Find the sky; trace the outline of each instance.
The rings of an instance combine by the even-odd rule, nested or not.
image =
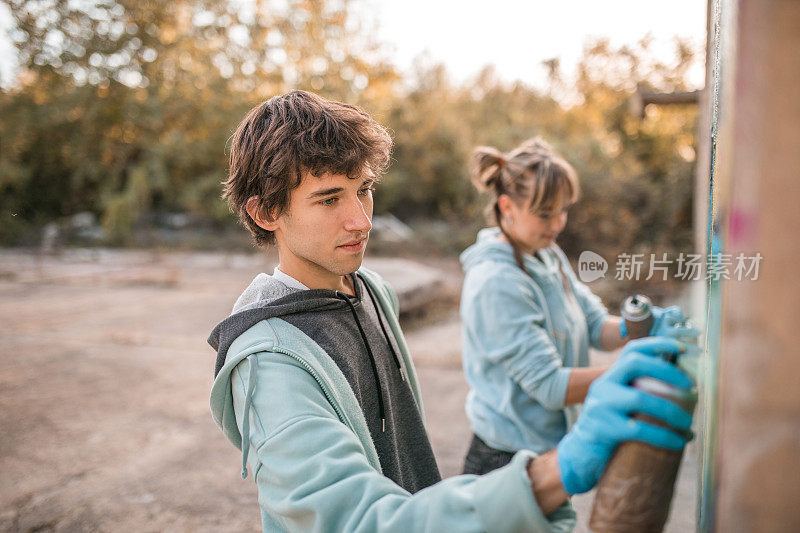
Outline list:
[[[633,44],[649,33],[654,37],[654,52],[667,59],[672,57],[672,40],[676,35],[689,38],[700,45],[705,42],[706,20],[706,2],[702,0],[658,0],[644,1],[622,0],[562,0],[545,2],[538,0],[442,1],[428,0],[364,0],[376,18],[376,38],[390,46],[394,63],[402,69],[408,69],[420,53],[427,52],[432,60],[444,62],[456,80],[461,81],[475,74],[486,64],[493,63],[500,77],[508,81],[520,80],[536,86],[544,82],[545,70],[540,64],[544,60],[559,56],[563,70],[568,73],[574,67],[587,41],[594,37],[609,37],[612,45]],[[691,75],[692,84],[701,86],[704,78],[704,67],[699,60]]]
[[[608,37],[615,46],[637,42],[648,33],[654,37],[653,52],[666,59],[671,58],[671,42],[674,36],[688,37],[701,45],[705,40],[706,2],[699,0],[653,0],[644,2],[631,0],[563,0],[546,2],[538,0],[460,0],[362,0],[356,4],[375,39],[385,44],[391,60],[403,71],[410,69],[414,58],[424,53],[429,60],[444,63],[455,80],[462,81],[474,75],[486,64],[494,64],[499,76],[506,81],[521,80],[535,86],[542,86],[545,74],[541,61],[559,57],[563,70],[569,74],[580,56],[583,46],[593,37]],[[14,50],[4,32],[10,24],[7,7],[0,2],[0,83],[8,83],[14,72]],[[698,61],[689,79],[696,86],[702,86],[704,74],[702,63]]]
[[[11,17],[9,13],[8,8],[4,3],[0,3],[0,85],[6,86],[11,80],[16,63],[13,59],[14,53],[14,48],[9,39],[7,33],[11,25]]]

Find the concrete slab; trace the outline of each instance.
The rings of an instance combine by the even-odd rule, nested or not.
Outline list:
[[[182,276],[186,270],[225,270],[233,278],[248,282],[260,272],[271,273],[278,260],[274,253],[253,254],[235,253],[226,254],[195,252],[165,252],[141,250],[116,250],[95,248],[91,249],[68,249],[56,255],[52,255],[12,250],[0,250],[0,278],[22,284],[39,283],[122,285],[130,284],[159,285],[175,286],[184,282]],[[443,283],[443,275],[435,269],[408,259],[367,256],[363,265],[377,272],[392,285],[398,296],[401,313],[413,312],[437,297]]]
[[[204,339],[219,319],[227,315],[235,298],[256,273],[269,268],[269,258],[220,254],[103,253],[91,260],[70,256],[65,260],[31,258],[17,252],[0,251],[0,425],[0,531],[177,531],[241,532],[261,529],[253,478],[240,479],[240,455],[213,424],[207,404],[215,355]],[[407,339],[418,367],[430,436],[443,476],[459,474],[471,434],[463,406],[468,390],[460,368],[459,321],[450,319],[408,332]],[[667,532],[692,529],[696,484],[692,468],[683,468]],[[412,289],[423,276],[415,262],[379,262],[369,265],[400,286],[404,278]],[[576,497],[576,505],[585,517],[587,507]],[[70,274],[73,263],[78,265],[77,275]]]

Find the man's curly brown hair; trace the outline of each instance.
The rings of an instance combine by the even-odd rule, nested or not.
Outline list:
[[[392,141],[387,131],[358,107],[325,99],[315,94],[303,91],[293,91],[272,98],[252,109],[240,124],[232,138],[229,173],[222,196],[228,201],[229,207],[249,230],[257,246],[275,243],[274,233],[258,226],[245,210],[250,197],[258,197],[259,212],[272,219],[284,213],[289,201],[291,191],[298,186],[306,172],[318,177],[328,172],[354,178],[370,175],[377,179],[389,164]]]

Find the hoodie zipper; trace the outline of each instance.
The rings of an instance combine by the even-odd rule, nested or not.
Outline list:
[[[276,348],[273,347],[270,351],[283,354],[288,356],[300,363],[307,372],[309,372],[315,380],[320,386],[326,398],[333,408],[340,420],[355,432],[355,430],[344,415],[342,409],[329,391],[330,388],[326,380],[322,379],[318,374],[315,369],[299,356],[284,349]]]
[[[362,440],[354,426],[349,421],[341,407],[330,391],[331,388],[326,380],[320,377],[316,370],[301,357],[287,350],[273,347],[270,351],[283,354],[297,361],[314,379],[320,387],[328,403],[332,406],[340,421],[344,424],[355,434],[359,437],[359,441]],[[244,440],[242,450],[243,454],[242,479],[247,477],[246,463],[248,454],[245,451]],[[382,469],[377,458],[374,463],[371,461],[372,466],[382,473]],[[251,368],[251,373],[255,370]],[[246,405],[245,410],[248,410]]]
[[[330,391],[331,388],[326,380],[320,377],[314,368],[298,355],[284,349],[274,347],[271,351],[289,356],[301,364],[306,371],[311,375],[320,386],[324,395],[336,413],[341,422],[345,424],[354,434],[359,435],[356,429],[345,415],[343,410]],[[373,466],[382,474],[382,468],[377,460]],[[358,440],[361,441],[360,435]]]

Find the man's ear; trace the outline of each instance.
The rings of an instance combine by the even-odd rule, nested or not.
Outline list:
[[[266,210],[262,209],[258,202],[258,196],[252,196],[247,201],[245,208],[248,214],[258,226],[268,231],[275,231],[278,226],[276,218],[272,218]]]

